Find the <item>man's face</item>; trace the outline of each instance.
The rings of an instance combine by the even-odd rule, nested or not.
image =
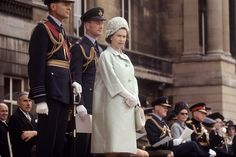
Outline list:
[[[162,118],[166,117],[167,116],[168,108],[167,106],[160,105],[156,105],[154,108],[154,113],[155,113],[161,117]]]
[[[62,21],[64,19],[69,18],[69,16],[71,12],[72,7],[72,3],[68,2],[59,2],[55,3],[51,3],[50,5],[51,9],[51,14],[59,20]]]
[[[206,117],[206,113],[198,111],[194,111],[193,114],[193,118],[200,122],[204,122],[203,121]]]
[[[7,120],[8,114],[8,106],[6,104],[2,103],[0,103],[0,120],[5,121]]]
[[[100,36],[103,32],[104,25],[104,21],[98,20],[92,20],[85,22],[86,32],[86,34],[87,34],[91,36],[91,37],[96,38]]]
[[[21,109],[25,112],[30,112],[32,108],[32,103],[31,99],[28,98],[28,95],[25,95],[21,96],[18,100],[18,104]]]

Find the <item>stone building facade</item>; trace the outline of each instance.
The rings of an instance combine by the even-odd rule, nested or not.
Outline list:
[[[131,29],[127,46],[126,52],[130,57],[135,66],[136,74],[139,84],[141,97],[147,97],[150,102],[154,97],[162,95],[169,96],[172,103],[179,101],[185,101],[191,104],[201,101],[205,102],[214,109],[212,111],[218,111],[224,114],[226,118],[230,118],[236,120],[236,110],[235,106],[236,94],[236,73],[235,66],[236,46],[236,17],[236,5],[235,0],[131,0],[76,0],[73,9],[71,18],[64,23],[67,33],[73,39],[78,38],[83,32],[83,28],[79,28],[80,23],[79,18],[84,11],[95,6],[102,6],[105,10],[105,17],[109,19],[114,16],[122,16],[126,18],[130,25]],[[41,0],[0,0],[0,7],[0,97],[6,102],[10,104],[15,104],[14,93],[21,90],[28,90],[27,61],[28,63],[28,46],[30,35],[36,23],[47,16],[47,9],[43,4]],[[106,45],[103,35],[99,40],[102,44]]]

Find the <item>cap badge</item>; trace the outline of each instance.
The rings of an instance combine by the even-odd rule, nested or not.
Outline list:
[[[99,10],[98,14],[99,16],[103,16],[103,14],[101,10]]]

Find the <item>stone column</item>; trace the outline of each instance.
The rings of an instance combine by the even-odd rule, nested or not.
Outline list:
[[[222,5],[224,0],[207,0],[207,53],[210,54],[218,54],[223,53],[224,41],[223,42],[224,37],[223,18],[223,7]]]
[[[222,4],[223,8],[223,46],[224,44],[223,48],[225,55],[227,55],[231,56],[230,49],[230,33],[229,26],[230,28],[229,23],[230,23],[229,20],[229,1],[227,0],[223,0],[223,6]]]
[[[201,48],[199,44],[199,21],[198,0],[184,0],[184,39],[184,49],[183,56],[194,56],[202,54]]]

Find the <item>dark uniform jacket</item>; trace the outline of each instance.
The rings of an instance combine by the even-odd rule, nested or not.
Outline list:
[[[40,22],[35,28],[30,39],[29,54],[30,59],[28,65],[28,69],[30,84],[30,90],[29,97],[35,101],[35,103],[45,102],[49,99],[52,99],[61,102],[65,104],[70,104],[72,101],[72,95],[70,74],[69,65],[68,68],[63,68],[56,66],[52,66],[48,64],[50,61],[54,60],[68,64],[70,58],[69,53],[69,48],[67,49],[62,45],[53,55],[49,56],[49,54],[52,50],[55,45],[52,41],[48,32],[44,24],[46,22]],[[60,28],[49,15],[47,19],[57,32],[63,32]],[[67,40],[66,41],[67,46],[69,47]],[[55,39],[55,37],[51,34]]]
[[[93,93],[95,77],[96,70],[96,66],[95,66],[97,58],[99,57],[100,53],[103,50],[98,46],[97,48],[85,35],[81,40],[81,41],[76,43],[71,49],[71,68],[72,76],[73,80],[77,82],[82,85],[82,92],[81,99],[79,105],[84,105],[87,110],[87,111],[90,115],[92,112]],[[77,100],[78,102],[78,97]]]
[[[209,148],[209,136],[205,131],[201,123],[198,121],[194,119],[190,119],[192,120],[188,122],[187,123],[186,125],[191,129],[194,131],[191,136],[191,140],[194,141],[195,141],[201,146],[207,148]]]
[[[155,143],[160,141],[164,138],[168,136],[170,136],[171,137],[169,128],[167,124],[163,121],[162,121],[158,118],[156,116],[152,115],[152,118],[148,119],[145,124],[145,128],[147,133],[147,137],[151,145],[155,144]],[[158,149],[171,149],[173,146],[173,140],[169,141],[164,144],[156,148]],[[156,121],[158,125],[158,126],[156,125],[154,121]]]
[[[225,146],[225,142],[223,137],[218,134],[213,130],[212,130],[209,135],[209,140],[211,149],[212,148],[224,148]]]
[[[7,137],[8,127],[5,123],[0,120],[0,156],[3,157],[8,157],[10,156],[8,142]]]
[[[15,156],[24,157],[28,157],[32,156],[30,155],[32,147],[36,144],[36,136],[32,138],[26,142],[20,138],[23,131],[37,130],[37,126],[36,125],[34,116],[31,114],[30,113],[31,120],[30,122],[19,108],[18,108],[12,116],[10,117],[9,122],[9,130],[12,147],[13,155],[15,157]]]

